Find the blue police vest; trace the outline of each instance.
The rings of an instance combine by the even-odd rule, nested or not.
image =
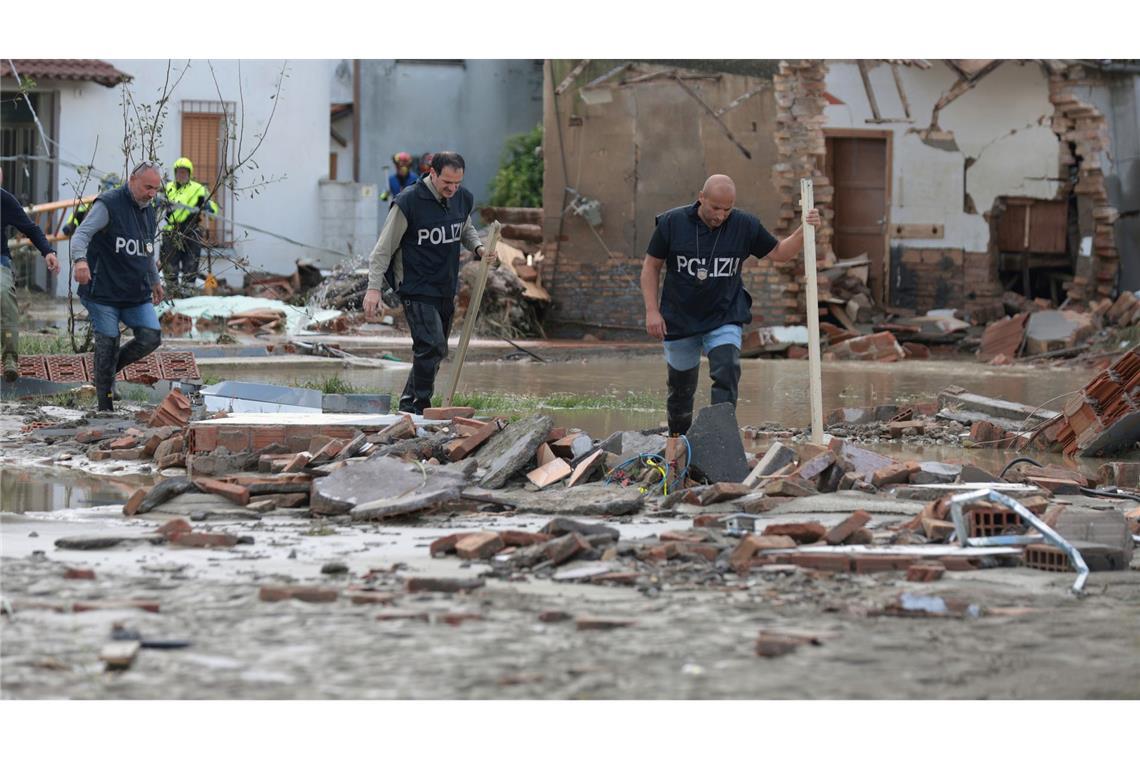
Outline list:
[[[151,288],[148,279],[156,234],[156,213],[153,204],[141,209],[130,194],[129,187],[125,185],[100,195],[97,201],[105,205],[109,213],[109,224],[92,237],[87,253],[88,264],[92,275],[90,282],[79,287],[78,292],[81,297],[107,305],[136,305],[151,300]]]
[[[402,211],[408,223],[408,227],[400,243],[402,254],[403,280],[399,288],[400,296],[421,296],[453,299],[458,290],[459,256],[461,248],[461,232],[473,208],[473,194],[461,186],[452,198],[443,200],[447,202],[446,208],[433,195],[424,179],[403,190],[394,202]]]

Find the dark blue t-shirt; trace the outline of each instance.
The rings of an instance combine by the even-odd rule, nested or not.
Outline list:
[[[726,324],[748,324],[751,320],[751,297],[743,286],[740,269],[750,255],[762,259],[779,244],[754,215],[734,209],[719,227],[711,229],[699,218],[697,204],[675,208],[658,215],[656,227],[647,250],[648,255],[665,261],[665,276],[659,308],[666,323],[666,341],[707,333]]]

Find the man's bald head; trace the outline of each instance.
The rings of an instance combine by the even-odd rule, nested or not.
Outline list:
[[[719,227],[728,217],[735,203],[736,193],[735,184],[731,178],[722,174],[716,174],[707,178],[698,196],[700,204],[698,214],[708,227],[713,228]]]

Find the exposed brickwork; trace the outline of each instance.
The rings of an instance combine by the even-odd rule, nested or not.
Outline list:
[[[1063,73],[1055,73],[1050,78],[1050,100],[1055,107],[1051,128],[1066,147],[1061,153],[1061,165],[1066,169],[1079,160],[1078,182],[1073,190],[1078,196],[1087,196],[1093,205],[1093,254],[1091,260],[1079,256],[1077,271],[1067,293],[1072,300],[1082,301],[1114,295],[1119,268],[1119,255],[1116,247],[1114,225],[1119,216],[1118,210],[1110,205],[1104,179],[1104,164],[1110,144],[1108,128],[1104,114],[1094,106],[1079,99],[1073,92],[1073,86],[1085,83],[1083,67],[1073,65]],[[1075,159],[1067,149],[1069,143],[1075,144]]]
[[[975,310],[979,307],[1001,309],[1002,290],[998,273],[998,258],[995,252],[970,252],[952,248],[904,248],[892,254],[892,271],[895,277],[891,291],[891,304],[924,313],[932,309],[954,308]]]

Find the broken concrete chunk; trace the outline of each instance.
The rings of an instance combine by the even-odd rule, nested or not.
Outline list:
[[[637,625],[635,620],[627,620],[604,618],[581,617],[576,620],[576,627],[578,631],[593,630],[604,631],[619,628]]]
[[[141,641],[117,641],[104,645],[100,653],[100,660],[105,663],[106,670],[110,671],[117,670],[125,670],[131,667],[141,647]]]
[[[559,565],[567,561],[579,553],[591,551],[592,546],[580,533],[569,533],[560,537],[547,542],[543,546],[543,551],[552,564]]]
[[[620,431],[612,434],[601,444],[600,448],[608,452],[616,454],[625,459],[644,454],[660,454],[666,446],[666,436],[654,433],[643,433],[635,431]]]
[[[552,418],[544,415],[535,415],[512,423],[489,440],[474,457],[481,468],[486,468],[487,472],[479,484],[486,488],[502,488],[510,477],[521,471],[534,456],[538,448],[545,440],[553,424]]]
[[[586,523],[563,517],[559,517],[550,521],[541,529],[541,533],[553,536],[560,536],[570,533],[578,533],[584,536],[607,536],[616,541],[620,538],[619,530],[611,526],[600,523]]]
[[[57,539],[54,543],[57,549],[74,550],[98,550],[107,549],[122,545],[130,545],[147,543],[152,544],[161,544],[167,541],[166,537],[156,534],[142,534],[131,533],[127,534],[101,534],[70,536]]]
[[[468,482],[461,470],[407,462],[393,457],[375,457],[360,461],[352,461],[329,475],[312,481],[310,503],[311,509],[317,514],[344,514],[358,506],[368,505],[368,509],[354,514],[358,519],[369,519],[373,516],[381,516],[388,506],[395,512],[425,508],[432,503],[452,498]],[[366,512],[372,516],[363,517]]]
[[[567,487],[572,487],[589,481],[593,474],[601,469],[607,452],[599,448],[598,450],[589,455],[578,463],[568,481]]]
[[[750,473],[733,404],[726,402],[705,407],[699,411],[687,435],[692,451],[691,468],[710,482],[728,482],[741,483]]]
[[[434,490],[417,490],[406,495],[370,501],[351,508],[349,513],[353,520],[369,520],[389,518],[414,514],[459,500],[462,495],[462,485],[455,485]]]
[[[909,482],[913,484],[926,485],[940,483],[954,483],[962,471],[962,465],[949,464],[929,461],[919,463],[920,469],[910,475]]]
[[[596,482],[579,485],[571,489],[559,489],[531,492],[523,490],[511,492],[510,499],[519,511],[549,514],[576,515],[626,515],[640,511],[644,503],[644,495],[634,488],[628,488]]]
[[[144,514],[163,504],[176,496],[196,489],[188,477],[176,477],[163,480],[147,492],[145,497],[137,504],[134,514]]]

